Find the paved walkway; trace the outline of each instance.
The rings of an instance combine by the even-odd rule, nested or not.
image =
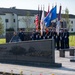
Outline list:
[[[16,65],[8,64],[4,64],[0,63],[0,72],[10,72],[11,73],[12,72],[18,74],[22,73],[20,72],[22,71],[24,75],[53,75],[51,74],[58,75],[75,75],[75,62],[70,62],[70,58],[71,59],[73,58],[69,56],[69,52],[66,52],[66,57],[65,58],[59,57],[59,52],[57,51],[56,50],[55,55],[56,61],[55,59],[56,63],[62,63],[62,67],[60,68],[42,68],[34,67],[26,66]]]

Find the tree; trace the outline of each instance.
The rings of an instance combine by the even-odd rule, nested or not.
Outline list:
[[[30,16],[30,12],[27,11],[26,15],[27,14],[23,19],[22,17],[23,22],[27,23],[26,24],[26,30],[27,32],[30,31],[31,25],[31,20],[32,20]]]
[[[70,21],[69,18],[69,11],[67,7],[65,10],[65,14],[62,15],[62,16],[66,22],[67,29],[69,30],[71,27]]]
[[[1,16],[0,19],[0,34],[1,36],[4,32],[4,28]]]

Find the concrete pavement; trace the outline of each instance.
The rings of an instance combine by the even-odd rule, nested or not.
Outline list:
[[[6,64],[0,63],[0,72],[7,72],[11,73],[12,72],[16,74],[20,74],[22,71],[23,75],[53,75],[51,74],[58,75],[75,75],[75,62],[70,62],[70,58],[71,60],[72,58],[73,57],[69,56],[69,52],[66,52],[66,54],[65,58],[59,57],[59,51],[56,50],[55,53],[55,59],[56,63],[62,63],[62,67],[60,68],[46,68],[34,67],[26,66],[18,65]]]

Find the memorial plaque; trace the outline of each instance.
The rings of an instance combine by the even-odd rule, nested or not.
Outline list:
[[[21,63],[21,62],[25,64],[26,62],[30,64],[34,63],[35,64],[37,65],[39,63],[40,64],[44,64],[45,65],[46,63],[47,66],[52,64],[55,65],[55,56],[54,41],[51,39],[47,39],[49,40],[41,40],[27,41],[15,43],[9,43],[0,45],[0,61],[5,61],[3,60],[7,61],[11,62],[11,61],[15,63],[17,61]]]

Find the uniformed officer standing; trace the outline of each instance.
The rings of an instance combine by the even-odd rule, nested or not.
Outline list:
[[[46,33],[46,29],[45,31],[44,29],[42,38],[45,39],[47,38]]]
[[[69,48],[69,33],[67,29],[65,29],[64,38],[65,44],[65,48]]]
[[[52,39],[54,39],[54,43],[56,48],[59,49],[59,41],[58,36],[55,29],[53,29],[52,32]]]
[[[59,33],[60,41],[60,48],[63,49],[64,49],[64,29],[61,29]]]
[[[60,44],[59,41],[60,41],[59,34],[56,33],[56,42],[57,50],[61,49],[60,48]]]
[[[49,29],[47,27],[46,32],[45,36],[47,40],[48,38],[49,40]]]
[[[40,40],[40,33],[37,29],[35,33],[36,39],[36,40]]]
[[[52,39],[52,30],[50,28],[49,33],[48,37],[49,35],[49,39]]]
[[[25,34],[23,30],[24,29],[20,29],[20,31],[18,35],[20,37],[21,41],[24,41],[25,39]]]
[[[34,29],[31,36],[30,36],[32,40],[36,40],[36,33]]]

